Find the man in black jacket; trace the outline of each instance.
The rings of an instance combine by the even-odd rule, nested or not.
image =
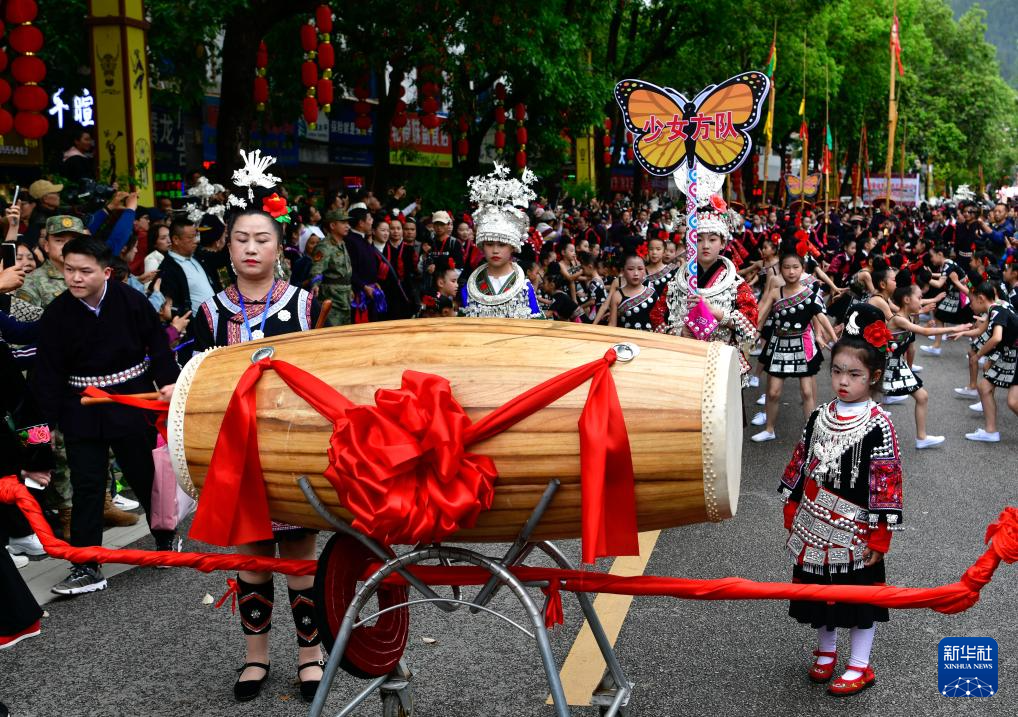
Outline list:
[[[156,442],[150,412],[117,404],[81,406],[80,395],[85,386],[94,385],[111,393],[147,393],[157,386],[163,400],[170,400],[179,371],[156,313],[144,295],[117,281],[109,281],[111,253],[106,244],[87,236],[72,239],[64,248],[64,273],[68,289],[51,303],[42,315],[33,387],[39,404],[51,427],[58,426],[64,434],[73,494],[70,544],[80,547],[102,545],[103,510],[108,474],[108,458],[111,447],[125,476],[149,516],[154,469],[152,451]],[[104,589],[107,583],[97,563],[73,564],[70,576],[52,589],[56,594],[72,595]],[[171,548],[173,531],[152,531],[160,550]]]

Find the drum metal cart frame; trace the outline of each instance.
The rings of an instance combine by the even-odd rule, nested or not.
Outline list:
[[[382,544],[352,527],[347,521],[331,512],[321,501],[306,477],[302,475],[297,482],[312,508],[341,535],[354,538],[383,563],[357,589],[344,615],[327,660],[322,680],[311,707],[310,717],[322,717],[345,650],[354,630],[385,613],[414,605],[432,604],[451,614],[465,607],[473,614],[482,611],[497,617],[535,640],[543,665],[556,717],[568,717],[570,713],[545,624],[544,611],[529,593],[527,588],[548,588],[548,581],[522,582],[509,569],[521,565],[535,550],[546,555],[560,568],[574,570],[574,566],[552,542],[530,539],[560,485],[558,480],[551,481],[514,541],[502,557],[485,555],[474,550],[440,544],[416,546],[404,554],[393,556]],[[603,717],[625,714],[633,686],[628,680],[599,619],[588,593],[576,592],[577,599],[607,668],[591,699]],[[397,667],[392,673],[373,678],[335,717],[348,717],[376,691],[381,694],[384,717],[413,717],[413,674],[401,658]],[[452,597],[443,597],[409,571],[408,567],[432,561],[447,565],[458,563],[472,565],[490,571],[491,577],[472,600],[465,600],[457,587],[452,587]],[[421,597],[390,606],[362,618],[359,614],[388,577],[394,574],[401,576]],[[530,622],[529,629],[503,614],[487,606],[502,586],[507,587],[522,605]]]

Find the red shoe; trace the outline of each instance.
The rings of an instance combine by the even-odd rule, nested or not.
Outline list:
[[[12,635],[0,635],[0,650],[12,647],[22,640],[36,636],[40,634],[40,622],[38,620],[23,630]]]
[[[843,676],[836,679],[828,688],[828,692],[833,695],[840,696],[847,696],[855,694],[871,686],[875,681],[875,674],[869,665],[861,668],[849,666],[848,670],[862,671],[863,675],[853,680],[846,680]]]
[[[815,662],[809,671],[809,678],[816,683],[825,683],[831,679],[836,665],[837,656],[837,652],[830,652],[814,651],[813,655],[817,657],[828,657],[833,658],[833,662],[826,664],[819,664],[819,661]]]

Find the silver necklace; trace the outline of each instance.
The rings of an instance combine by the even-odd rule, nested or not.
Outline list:
[[[836,404],[827,405],[819,414],[815,422],[808,453],[808,462],[816,458],[817,465],[812,474],[818,484],[822,484],[826,479],[832,481],[834,488],[840,488],[841,478],[841,459],[847,451],[852,450],[851,463],[850,485],[853,489],[858,476],[861,459],[861,442],[871,428],[872,412],[872,403],[867,401],[865,409],[857,416],[845,420],[837,416]]]

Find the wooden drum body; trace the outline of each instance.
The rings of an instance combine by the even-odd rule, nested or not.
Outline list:
[[[399,388],[404,369],[436,374],[449,380],[455,397],[474,421],[548,378],[599,358],[617,342],[637,345],[639,355],[611,367],[627,426],[633,457],[638,526],[641,531],[728,518],[736,513],[741,470],[742,414],[738,357],[731,347],[645,332],[548,321],[457,318],[384,322],[332,328],[263,339],[197,355],[183,368],[169,412],[169,447],[180,484],[192,493],[202,486],[219,432],[232,430],[221,423],[233,390],[257,349],[272,346],[275,359],[289,362],[318,377],[355,403],[373,405],[376,388]],[[553,477],[562,483],[532,539],[578,538],[581,533],[580,443],[577,423],[589,390],[589,382],[499,435],[470,447],[469,451],[492,457],[499,471],[492,508],[481,514],[475,526],[454,534],[452,541],[512,541]],[[257,387],[258,439],[271,516],[277,521],[321,529],[330,529],[305,500],[295,480],[306,474],[328,508],[349,519],[324,474],[332,425],[290,390],[273,371],[266,371]]]

